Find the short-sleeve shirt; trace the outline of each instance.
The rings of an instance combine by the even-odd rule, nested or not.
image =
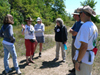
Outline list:
[[[35,24],[34,29],[35,27],[35,36],[38,37],[44,36],[45,26],[43,23],[39,24],[37,24],[39,23]]]
[[[88,44],[88,46],[87,50],[93,50],[94,46],[93,45],[93,41],[97,39],[98,34],[98,30],[96,26],[93,22],[89,21],[87,22],[85,22],[81,27],[76,37],[76,39],[74,45],[77,49],[80,49],[81,45],[81,42],[84,42]],[[89,57],[89,52],[86,52],[83,58],[82,57],[82,62],[90,65],[93,64],[94,58],[95,56],[93,51],[90,51],[91,55],[91,62],[88,61]],[[76,50],[76,55],[75,53],[74,59],[76,60],[78,56],[78,50]]]
[[[25,32],[24,30],[25,35],[25,39],[36,39],[35,36],[35,30],[33,26],[31,24],[30,26],[26,25],[25,26]]]
[[[80,21],[79,21],[75,22],[75,23],[71,29],[72,29],[77,32],[78,32],[81,26],[82,26],[82,22]],[[77,38],[75,37],[77,36],[72,36],[73,39]]]

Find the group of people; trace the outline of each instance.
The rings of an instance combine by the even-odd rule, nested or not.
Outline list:
[[[42,44],[43,44],[45,40],[44,37],[44,33],[45,27],[43,23],[42,22],[41,18],[39,16],[37,19],[37,24],[35,24],[34,28],[32,24],[31,26],[32,21],[33,21],[31,17],[29,17],[25,20],[27,24],[25,25],[22,24],[22,35],[26,36],[25,37],[25,41],[26,53],[26,64],[29,65],[31,64],[29,64],[30,62],[33,63],[35,62],[31,59],[33,58],[38,42],[40,44],[39,57],[41,57],[42,48]],[[19,68],[17,60],[17,56],[15,47],[14,42],[15,44],[15,39],[13,35],[13,28],[12,24],[14,24],[13,17],[12,15],[8,14],[7,14],[4,19],[3,23],[3,27],[2,25],[0,32],[0,37],[3,37],[3,41],[2,41],[4,49],[4,64],[5,72],[6,74],[12,71],[12,70],[13,69],[9,68],[9,64],[8,60],[10,56],[11,53],[13,60],[13,64],[17,73],[17,74],[21,74],[20,68]],[[30,59],[28,58],[29,56],[30,58]]]
[[[93,16],[94,18],[96,15],[96,14],[93,9],[89,6],[82,6],[84,7],[80,7],[76,9],[75,10],[73,14],[73,16],[76,21],[72,28],[71,28],[69,32],[72,34],[73,41],[72,42],[72,59],[74,67],[71,71],[70,69],[69,72],[75,72],[76,75],[93,75],[91,74],[92,70],[92,66],[95,56],[94,52],[95,54],[96,41],[98,34],[98,30],[95,24],[91,21],[91,17]]]
[[[91,20],[91,16],[96,16],[96,14],[90,6],[85,6],[75,9],[74,14],[73,12],[73,17],[76,21],[75,23],[72,27],[69,32],[72,34],[72,59],[74,67],[71,71],[70,69],[69,72],[73,72],[77,75],[91,75],[92,70],[92,66],[94,59],[95,56],[93,50],[94,49],[96,45],[96,41],[98,34],[98,30],[96,26]],[[44,39],[44,33],[45,27],[40,17],[37,18],[37,24],[35,24],[34,28],[31,24],[32,20],[33,21],[31,17],[30,17],[25,20],[27,24],[25,25],[22,24],[22,33],[25,37],[26,56],[26,61],[27,65],[30,65],[30,62],[33,63],[35,62],[32,59],[35,53],[35,52],[38,42],[40,45],[39,57],[41,57],[42,45],[43,44],[45,40]],[[2,27],[0,31],[0,37],[2,37],[4,38],[2,44],[3,42],[4,52],[4,63],[5,73],[9,73],[11,70],[11,68],[9,68],[8,60],[9,58],[9,52],[12,55],[13,61],[14,66],[17,73],[20,74],[21,74],[20,68],[18,67],[17,56],[14,44],[15,40],[14,36],[13,35],[13,28],[12,24],[14,24],[13,20],[13,16],[9,14],[7,14],[3,22],[4,25]],[[62,57],[64,63],[66,60],[66,52],[64,48],[64,44],[66,44],[68,39],[67,38],[68,34],[67,33],[67,29],[65,25],[64,24],[63,20],[61,18],[57,18],[56,21],[56,25],[54,29],[55,34],[56,48],[56,55],[53,61],[57,61],[59,58],[59,54],[60,46],[62,51]],[[27,58],[30,57],[30,59]]]

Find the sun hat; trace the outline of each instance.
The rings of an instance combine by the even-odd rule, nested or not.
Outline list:
[[[36,21],[42,21],[40,17],[38,17]]]
[[[96,14],[94,10],[88,5],[86,6],[82,6],[84,7],[77,8],[77,12],[86,12],[95,17],[96,17]]]
[[[77,10],[76,8],[74,11],[75,12],[71,14],[74,15],[75,14],[76,15],[80,15],[78,11]]]
[[[31,19],[33,18],[29,17],[24,21],[35,21]]]

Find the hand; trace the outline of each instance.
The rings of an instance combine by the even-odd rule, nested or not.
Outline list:
[[[78,71],[80,71],[80,63],[76,62],[75,65],[75,69]]]
[[[22,28],[25,29],[25,27],[22,23]]]
[[[42,29],[38,29],[38,31],[42,31]]]
[[[67,42],[64,42],[65,45]]]
[[[37,40],[35,39],[36,44],[37,42]]]
[[[71,30],[68,32],[72,33],[73,29],[69,29]]]

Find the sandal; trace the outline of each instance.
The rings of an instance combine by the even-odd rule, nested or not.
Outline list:
[[[31,63],[34,63],[34,61],[30,60]]]
[[[27,65],[30,65],[29,62],[26,62]]]

